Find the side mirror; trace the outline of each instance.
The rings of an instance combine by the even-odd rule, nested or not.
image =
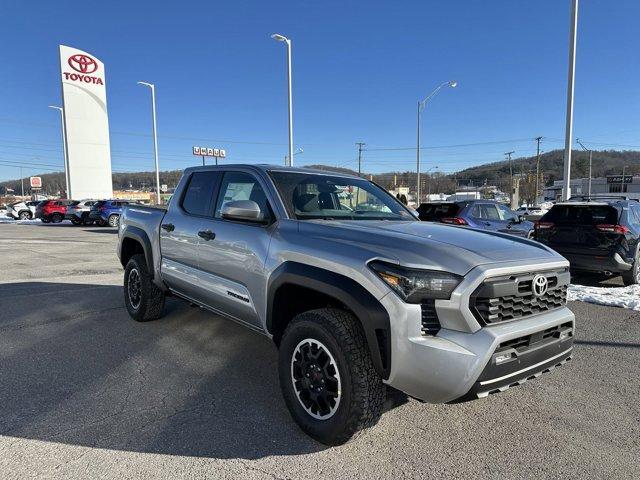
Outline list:
[[[262,222],[264,219],[264,214],[257,203],[251,200],[238,200],[236,201],[231,201],[227,202],[222,206],[221,213],[222,218],[231,220],[255,222]]]

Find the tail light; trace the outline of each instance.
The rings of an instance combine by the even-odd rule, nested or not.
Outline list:
[[[534,224],[534,228],[537,230],[543,230],[550,229],[554,227],[554,223],[552,222],[546,222],[536,221]]]
[[[610,233],[625,234],[629,233],[630,229],[625,226],[621,225],[603,224],[596,225],[596,227],[599,231]]]
[[[446,217],[441,219],[442,222],[447,224],[462,225],[467,225],[467,223],[465,219],[460,217]]]

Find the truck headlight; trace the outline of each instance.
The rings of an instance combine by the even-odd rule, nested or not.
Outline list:
[[[424,300],[429,299],[449,299],[454,289],[459,285],[463,277],[451,273],[440,271],[409,268],[378,261],[369,263],[369,267],[406,302],[411,303],[420,303]]]

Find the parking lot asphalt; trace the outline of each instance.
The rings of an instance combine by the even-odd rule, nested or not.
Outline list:
[[[389,408],[377,426],[345,446],[328,448],[306,437],[292,421],[281,398],[277,380],[275,348],[268,339],[179,300],[168,299],[164,319],[140,324],[129,319],[122,300],[122,270],[115,254],[116,230],[93,227],[82,228],[63,225],[0,224],[0,477],[4,479],[41,478],[321,478],[639,478],[640,467],[640,313],[574,302],[570,305],[578,317],[574,360],[535,380],[484,400],[452,405],[426,405],[413,400]]]

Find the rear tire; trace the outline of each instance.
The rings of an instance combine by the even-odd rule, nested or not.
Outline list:
[[[110,227],[112,227],[117,228],[119,225],[119,216],[115,214],[113,214],[108,217],[108,223]]]
[[[135,254],[129,261],[125,269],[124,278],[124,297],[125,305],[130,316],[135,320],[141,322],[155,320],[161,317],[163,311],[165,300],[165,293],[153,283],[151,276],[147,267],[145,255],[141,254]]]
[[[55,213],[51,215],[51,222],[54,223],[61,223],[63,220],[63,216],[59,213]]]
[[[622,273],[623,282],[625,286],[629,286],[637,284],[640,284],[640,250],[636,254],[632,269],[626,272]]]
[[[305,312],[296,316],[287,327],[281,340],[279,354],[279,375],[282,394],[292,416],[301,429],[314,439],[326,445],[337,445],[345,443],[366,429],[376,424],[382,413],[385,400],[385,386],[375,369],[360,324],[350,312],[327,308]]]
[[[31,218],[31,213],[27,211],[23,211],[19,213],[18,219],[21,220],[30,220]]]

